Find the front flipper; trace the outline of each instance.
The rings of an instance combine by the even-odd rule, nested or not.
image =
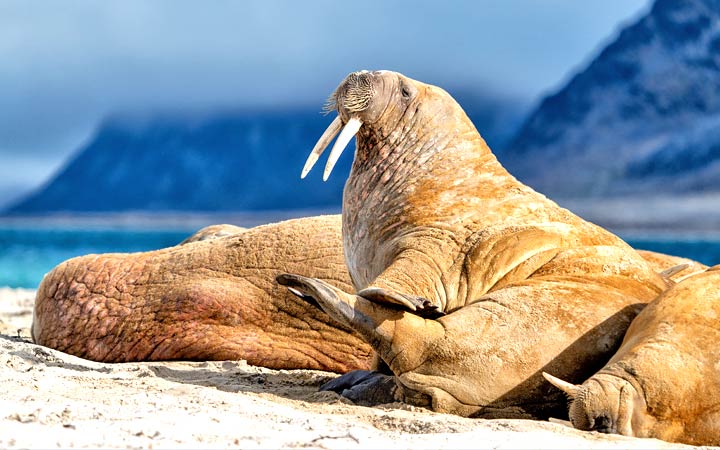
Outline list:
[[[421,317],[431,319],[435,319],[446,315],[437,305],[433,304],[430,300],[420,297],[413,296],[381,288],[373,287],[369,287],[359,291],[358,295],[374,302],[397,305],[401,306]]]
[[[359,405],[366,406],[372,406],[389,403],[396,401],[395,391],[397,387],[394,376],[374,371],[360,370],[354,370],[338,377],[326,383],[320,387],[320,391],[332,391],[337,393]]]
[[[276,281],[281,285],[286,286],[291,293],[304,300],[321,308],[334,319],[345,324],[357,329],[354,322],[358,320],[369,322],[367,318],[363,320],[355,310],[357,296],[348,294],[320,280],[291,274],[281,274],[276,277]],[[376,339],[371,326],[366,326],[358,330],[372,346],[372,339]]]
[[[295,295],[307,300],[312,299],[328,314],[334,319],[355,329],[373,348],[383,361],[387,362],[393,373],[398,375],[418,367],[422,362],[428,347],[434,345],[435,341],[443,336],[444,328],[436,321],[422,318],[391,305],[373,302],[359,295],[351,295],[320,280],[296,275],[282,274],[276,278],[281,285],[287,286]]]

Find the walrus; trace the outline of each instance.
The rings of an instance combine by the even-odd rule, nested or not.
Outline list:
[[[180,245],[222,237],[230,236],[248,230],[245,228],[230,224],[218,224],[207,226],[197,231],[178,244]]]
[[[368,369],[372,350],[354,331],[333,320],[319,309],[291,295],[273,281],[279,273],[290,270],[321,278],[343,289],[351,288],[343,266],[340,242],[340,217],[322,216],[267,225],[247,230],[228,225],[203,229],[178,246],[144,253],[89,255],[68,260],[49,272],[38,286],[31,334],[36,343],[88,359],[105,362],[164,360],[246,360],[251,364],[277,369],[308,368],[344,373],[352,369]]]
[[[637,253],[658,273],[669,281],[671,281],[670,286],[679,281],[690,276],[703,272],[708,269],[707,265],[701,263],[685,257],[680,257],[642,249],[636,249]]]
[[[391,398],[465,416],[546,418],[564,409],[565,400],[559,393],[553,395],[540,372],[560,371],[561,376],[575,381],[585,379],[602,366],[618,347],[626,328],[641,308],[669,285],[629,245],[613,234],[578,217],[516,180],[501,166],[461,107],[446,91],[390,71],[362,71],[349,74],[328,100],[338,114],[313,150],[301,175],[305,175],[337,133],[323,177],[327,179],[337,158],[353,135],[356,140],[354,162],[343,192],[342,231],[345,258],[355,293],[298,274],[283,274],[277,279],[295,294],[318,304],[332,317],[358,331],[380,356],[376,366],[390,369],[396,382]]]
[[[232,225],[213,225],[198,231],[175,248],[128,254],[89,255],[72,259],[59,265],[44,278],[37,292],[34,314],[33,334],[37,343],[89,359],[106,362],[195,359],[200,360],[246,359],[253,364],[286,369],[319,368],[342,373],[349,370],[370,368],[370,346],[349,330],[316,308],[296,298],[274,282],[275,277],[292,262],[295,270],[350,290],[351,282],[345,265],[342,247],[340,214],[332,216],[301,218],[248,230]],[[651,252],[639,251],[658,272],[696,263],[686,259]],[[245,339],[252,343],[256,335],[261,340],[276,339],[284,343],[296,340],[304,346],[305,357],[300,357],[284,345],[236,345]],[[212,331],[193,343],[203,328]],[[257,267],[261,260],[264,266],[261,271]],[[173,285],[181,288],[162,289]]]
[[[640,437],[649,437],[695,445],[720,445],[720,334],[720,266],[715,266],[702,273],[689,276],[665,292],[645,308],[631,324],[620,348],[605,366],[581,385],[568,383],[544,373],[549,381],[567,394],[571,400],[569,415],[575,428]]]

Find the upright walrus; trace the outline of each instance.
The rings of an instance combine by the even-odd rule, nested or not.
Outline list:
[[[329,99],[339,113],[308,159],[304,176],[335,134],[340,133],[326,168],[325,178],[350,138],[356,134],[355,159],[344,192],[342,217],[345,258],[357,295],[352,295],[321,281],[289,274],[277,279],[298,295],[316,300],[332,317],[353,327],[370,343],[395,376],[395,398],[432,406],[435,410],[475,416],[518,416],[543,417],[564,412],[565,401],[543,379],[540,372],[551,369],[569,380],[583,380],[601,366],[619,346],[624,331],[641,306],[656,297],[668,285],[632,248],[611,233],[581,219],[514,179],[499,163],[460,106],[443,90],[388,71],[350,73]]]
[[[92,255],[74,258],[61,264],[46,275],[37,292],[34,313],[33,334],[37,343],[93,360],[110,362],[181,359],[217,360],[228,359],[245,359],[254,364],[278,368],[321,368],[338,372],[369,368],[371,351],[368,344],[323,312],[293,296],[273,281],[281,271],[294,270],[351,289],[342,249],[340,215],[296,219],[246,230],[229,224],[205,227],[176,247],[140,253]],[[641,252],[642,256],[652,263],[658,272],[681,265],[691,267],[675,276],[703,267],[694,261],[648,252]]]

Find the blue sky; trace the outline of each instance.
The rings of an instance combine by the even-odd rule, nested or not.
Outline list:
[[[471,0],[437,1],[365,0],[361,2],[327,1],[195,1],[173,0],[141,1],[68,1],[0,0],[0,135],[0,206],[42,183],[88,138],[103,118],[116,113],[150,114],[158,110],[194,111],[256,106],[280,108],[296,105],[321,105],[327,96],[348,72],[361,69],[392,69],[433,84],[495,92],[528,103],[556,88],[617,34],[618,28],[649,9],[649,0]]]

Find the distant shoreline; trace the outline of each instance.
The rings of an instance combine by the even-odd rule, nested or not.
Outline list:
[[[710,194],[678,195],[667,195],[587,199],[562,199],[556,200],[559,204],[585,219],[624,237],[685,238],[720,239],[720,192]]]
[[[0,227],[48,228],[52,227],[94,229],[126,229],[194,231],[203,227],[216,224],[225,223],[246,227],[251,227],[296,218],[340,213],[340,206],[336,208],[308,209],[300,210],[235,211],[207,212],[191,211],[144,211],[104,212],[67,212],[27,215],[0,215]]]
[[[647,236],[675,238],[680,237],[699,237],[720,239],[720,193],[687,195],[640,197],[576,199],[552,199],[587,220],[624,236],[643,237]],[[248,227],[295,218],[327,214],[339,214],[342,208],[338,207],[291,210],[201,212],[197,211],[134,211],[102,213],[94,212],[66,212],[30,215],[0,215],[0,227],[57,227],[62,228],[172,230],[193,231],[208,225],[226,223]]]

